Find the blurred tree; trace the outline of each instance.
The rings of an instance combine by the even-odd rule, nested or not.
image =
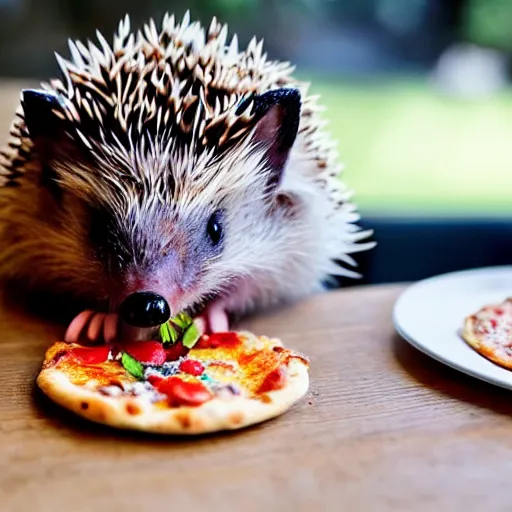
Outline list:
[[[55,73],[57,68],[53,54],[54,51],[67,55],[67,39],[94,39],[96,28],[109,39],[117,27],[118,22],[128,13],[135,29],[150,18],[160,20],[164,13],[170,10],[180,19],[188,8],[191,12],[192,17],[208,24],[213,16],[237,26],[237,20],[244,20],[248,26],[246,32],[249,33],[253,18],[258,21],[257,13],[262,0],[146,0],[142,2],[135,0],[109,1],[100,0],[18,0],[14,2],[0,1],[0,75],[42,77]]]
[[[504,51],[508,53],[512,52],[512,0],[468,0],[464,15],[461,31],[462,37],[467,40],[476,44]]]
[[[134,29],[152,17],[158,21],[166,11],[174,12],[179,19],[188,8],[192,17],[208,26],[213,16],[229,24],[231,34],[237,32],[242,46],[254,35],[265,40],[265,50],[271,58],[291,60],[296,64],[320,71],[330,70],[339,71],[365,67],[370,70],[399,66],[404,62],[422,65],[436,57],[448,43],[459,15],[460,5],[468,0],[143,0],[0,0],[0,75],[45,77],[58,71],[52,52],[68,54],[66,39],[94,39],[96,28],[110,39],[120,19],[129,12]]]

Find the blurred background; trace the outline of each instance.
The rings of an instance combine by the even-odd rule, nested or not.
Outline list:
[[[134,27],[153,17],[159,20],[166,10],[181,16],[189,8],[193,17],[208,24],[213,15],[229,24],[231,33],[236,31],[244,44],[254,35],[263,38],[270,58],[289,60],[297,65],[297,76],[310,81],[327,109],[325,113],[345,164],[344,180],[356,191],[355,199],[363,216],[363,226],[374,228],[379,247],[359,260],[367,283],[413,280],[448,271],[479,266],[512,263],[512,98],[510,57],[512,50],[512,0],[143,0],[0,0],[0,34],[1,120],[7,129],[20,87],[58,73],[53,51],[67,55],[67,38],[94,38],[97,28],[110,40],[120,18],[129,12]]]

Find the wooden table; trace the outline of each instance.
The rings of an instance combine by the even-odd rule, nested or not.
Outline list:
[[[403,286],[360,287],[326,294],[273,315],[252,320],[243,325],[257,332],[279,336],[288,344],[311,355],[311,391],[302,402],[280,418],[241,432],[184,440],[176,440],[114,431],[76,419],[48,402],[32,386],[46,345],[62,333],[61,327],[44,323],[18,310],[1,308],[0,319],[2,371],[0,375],[0,511],[88,511],[145,510],[334,511],[454,511],[480,505],[487,510],[511,510],[508,487],[512,468],[511,394],[459,374],[425,357],[402,341],[394,332],[391,321],[392,306]]]

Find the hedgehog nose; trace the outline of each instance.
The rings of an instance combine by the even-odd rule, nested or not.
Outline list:
[[[134,327],[146,328],[159,326],[167,321],[170,317],[171,313],[169,305],[163,297],[153,292],[137,292],[128,296],[123,302],[119,310],[119,314],[125,323]]]

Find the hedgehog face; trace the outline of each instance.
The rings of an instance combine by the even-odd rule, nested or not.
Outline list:
[[[174,129],[170,126],[165,137],[147,132],[123,145],[120,141],[107,143],[104,138],[87,137],[67,118],[65,108],[55,95],[34,91],[25,91],[23,105],[26,124],[48,183],[85,204],[90,214],[89,243],[104,274],[97,279],[104,284],[112,308],[116,309],[126,297],[134,293],[148,291],[157,293],[168,301],[173,312],[196,307],[213,295],[224,293],[233,282],[242,277],[248,270],[236,264],[242,253],[247,263],[251,240],[258,238],[262,247],[265,238],[276,236],[267,225],[276,209],[276,199],[283,172],[299,126],[301,101],[299,91],[292,89],[278,89],[251,98],[253,126],[244,137],[221,151],[218,145],[200,148],[199,141],[184,143],[182,139],[170,136]],[[247,107],[242,101],[236,111],[242,111]]]
[[[190,215],[180,215],[171,207],[162,206],[140,218],[136,212],[127,218],[110,209],[99,207],[91,209],[90,239],[91,247],[102,265],[112,309],[117,309],[126,297],[134,293],[151,291],[160,295],[168,301],[174,312],[190,306],[200,289],[202,280],[211,262],[222,257],[224,245],[224,213],[222,209],[197,211]]]

